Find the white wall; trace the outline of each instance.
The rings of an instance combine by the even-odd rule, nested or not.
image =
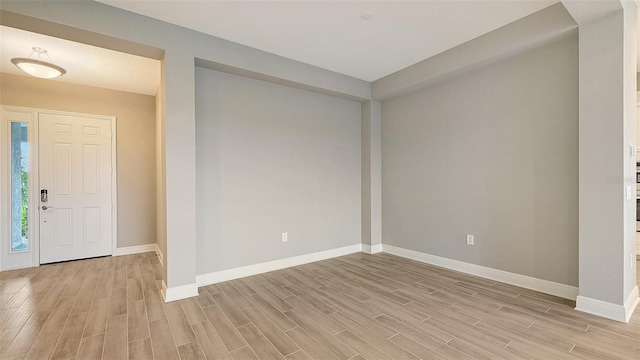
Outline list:
[[[386,244],[574,286],[578,284],[578,61],[577,33],[571,36],[420,91],[382,102],[382,165],[383,240]],[[465,245],[465,234],[475,234],[476,246]]]
[[[360,244],[361,177],[360,142],[361,108],[360,103],[196,67],[197,249],[197,274],[201,274],[356,244]],[[282,232],[288,232],[288,243],[281,242]]]

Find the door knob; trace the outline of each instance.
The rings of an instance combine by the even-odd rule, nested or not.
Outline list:
[[[44,205],[40,208],[42,208],[42,210],[46,210],[50,208],[53,208],[53,206],[48,206]]]

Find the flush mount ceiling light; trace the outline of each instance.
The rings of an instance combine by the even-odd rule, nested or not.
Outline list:
[[[46,54],[48,58],[47,50],[37,47],[33,47],[31,55],[36,54],[36,58],[12,58],[11,62],[23,71],[32,76],[40,78],[49,79],[61,76],[66,74],[66,70],[59,66],[45,61],[41,61],[41,57]]]

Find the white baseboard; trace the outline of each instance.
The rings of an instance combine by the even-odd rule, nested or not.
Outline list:
[[[635,286],[625,301],[624,305],[620,305],[591,298],[584,296],[578,296],[575,309],[587,313],[602,317],[621,322],[628,323],[635,309],[638,305],[640,301],[638,293],[638,286]]]
[[[29,264],[19,265],[4,267],[0,267],[0,271],[6,271],[22,269],[31,268],[40,266],[39,264],[35,264],[31,263]]]
[[[578,288],[576,287],[514,273],[504,271],[455,260],[389,245],[382,244],[382,251],[388,253],[422,262],[465,273],[537,291],[568,299],[575,300],[578,293]]]
[[[155,252],[160,254],[159,249],[156,243],[152,244],[140,245],[136,246],[122,247],[117,248],[113,256],[118,256],[134,254],[154,251]]]
[[[158,254],[158,258],[162,266],[163,264],[164,266],[164,255],[162,251],[161,252],[159,246],[155,246],[157,247],[156,252]]]
[[[639,287],[636,285],[632,290],[625,302],[625,322],[628,323],[635,310],[638,306],[640,304],[640,300]]]
[[[373,254],[382,252],[382,244],[373,245],[363,244],[362,245],[362,252]]]
[[[625,311],[624,306],[611,303],[579,295],[576,300],[576,305],[575,310],[618,321],[624,321],[625,315]]]
[[[175,287],[167,288],[165,281],[163,279],[161,293],[166,303],[191,297],[198,296],[198,285],[194,283]]]
[[[362,249],[361,243],[349,246],[312,253],[272,261],[229,269],[195,276],[197,286],[204,286],[217,283],[268,272],[282,269],[318,261],[350,254],[360,252]]]

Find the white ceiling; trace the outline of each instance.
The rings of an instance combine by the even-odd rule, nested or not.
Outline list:
[[[203,0],[98,0],[104,3],[269,52],[367,81],[373,81],[477,37],[558,2],[541,0],[527,1],[522,0],[428,1],[228,1]],[[368,12],[374,16],[366,21],[362,16]]]
[[[54,63],[66,69],[67,74],[52,81],[58,81],[150,95],[156,95],[160,79],[160,61],[118,52],[12,28],[0,25],[0,72],[28,76],[11,63],[10,59],[16,57],[30,57],[33,47],[41,47],[48,51],[50,59],[45,57],[41,60]]]

